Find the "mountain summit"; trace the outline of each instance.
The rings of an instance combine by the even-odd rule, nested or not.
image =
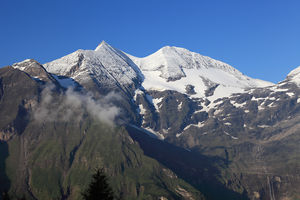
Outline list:
[[[215,99],[238,92],[242,92],[248,88],[263,87],[272,85],[272,83],[248,77],[244,75],[236,69],[227,64],[188,50],[183,48],[166,46],[154,53],[146,57],[142,58],[135,57],[119,50],[102,41],[95,50],[79,50],[54,61],[44,64],[45,68],[51,73],[69,77],[82,84],[86,84],[86,82],[92,82],[97,84],[116,85],[122,86],[124,90],[132,92],[131,88],[138,82],[142,81],[142,87],[147,90],[173,90],[199,98],[211,96],[210,99]],[[191,93],[188,88],[193,88]]]
[[[140,82],[141,78],[136,66],[134,64],[127,56],[120,51],[112,47],[103,41],[95,50],[78,50],[72,53],[61,58],[48,63],[44,64],[44,67],[50,72],[56,75],[68,77],[73,79],[83,86],[97,90],[100,88],[110,87],[111,88],[118,88],[125,92],[129,94],[133,92],[131,88],[134,88],[137,83]]]
[[[107,43],[103,40],[96,48],[95,51],[97,51],[101,49],[102,48],[106,48],[115,49],[112,47]]]
[[[154,53],[144,58],[138,58],[127,54],[140,69],[145,77],[143,85],[147,90],[174,90],[183,93],[187,93],[186,87],[190,86],[194,88],[194,93],[193,97],[205,97],[205,91],[211,90],[215,90],[215,95],[211,95],[215,99],[223,96],[227,96],[235,92],[241,92],[247,88],[263,87],[272,85],[272,83],[256,79],[253,79],[244,75],[236,69],[229,65],[206,56],[201,55],[183,48],[166,46]]]

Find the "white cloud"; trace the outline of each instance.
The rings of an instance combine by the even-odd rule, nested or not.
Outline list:
[[[115,118],[120,114],[120,109],[111,103],[113,100],[117,100],[121,98],[119,95],[113,92],[101,97],[96,100],[91,93],[85,95],[75,91],[70,87],[63,95],[59,95],[53,92],[53,86],[51,85],[45,88],[42,93],[40,103],[34,111],[34,117],[37,121],[41,122],[46,121],[64,121],[75,120],[80,121],[85,113],[88,113],[96,119],[109,125],[113,125]]]

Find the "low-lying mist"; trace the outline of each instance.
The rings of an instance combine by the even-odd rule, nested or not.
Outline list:
[[[33,113],[34,119],[39,122],[48,121],[65,121],[73,120],[80,121],[86,113],[90,114],[92,116],[96,119],[109,125],[113,125],[115,118],[120,114],[120,109],[112,103],[113,101],[122,98],[116,93],[112,92],[100,98],[95,99],[91,93],[85,94],[80,93],[76,91],[72,88],[67,89],[66,93],[60,94],[54,91],[54,85],[47,85],[42,91],[39,105],[34,109]]]

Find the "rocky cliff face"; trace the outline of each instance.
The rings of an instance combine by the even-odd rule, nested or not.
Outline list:
[[[5,67],[0,70],[0,86],[1,90],[0,101],[1,101],[0,108],[0,138],[5,141],[9,140],[12,136],[16,135],[20,135],[24,130],[29,119],[28,112],[37,102],[37,95],[39,88],[38,84],[28,75],[18,70],[11,67]]]

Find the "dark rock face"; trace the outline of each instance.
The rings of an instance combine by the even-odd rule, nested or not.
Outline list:
[[[208,88],[205,92],[205,96],[208,97],[213,95],[215,90],[219,85],[220,84],[216,84]]]
[[[84,61],[84,56],[83,54],[79,54],[78,56],[78,60],[76,64],[72,66],[70,70],[70,71],[65,75],[69,77],[75,74],[75,72],[79,70],[79,69],[82,64],[83,59]]]
[[[20,63],[17,63],[13,65],[13,67],[22,71],[28,74],[32,77],[38,80],[45,82],[51,83],[56,85],[58,84],[56,80],[52,76],[50,73],[48,73],[42,65],[36,61],[32,59],[28,60],[26,60]]]
[[[299,185],[299,178],[296,172],[300,169],[300,165],[294,156],[299,152],[300,148],[293,145],[294,142],[299,141],[300,137],[297,133],[299,118],[299,104],[297,101],[300,89],[289,83],[276,88],[257,89],[245,94],[236,94],[231,97],[223,99],[210,113],[208,118],[201,128],[192,127],[187,129],[185,133],[177,139],[177,144],[208,155],[219,155],[228,161],[228,169],[232,174],[231,180],[227,184],[231,189],[238,190],[232,183],[234,177],[242,176],[237,179],[245,189],[250,199],[267,199],[294,198],[299,196],[298,189],[290,186],[293,185]],[[295,178],[288,180],[282,177],[288,177],[292,176]]]
[[[175,135],[183,130],[184,127],[188,124],[191,119],[191,115],[193,111],[199,107],[198,104],[189,99],[186,95],[179,93],[175,91],[165,91],[161,92],[155,91],[150,91],[145,94],[138,94],[136,102],[139,106],[140,103],[146,111],[143,115],[142,127],[149,127],[154,130],[160,132],[163,136],[171,135]],[[196,121],[197,117],[192,120]],[[154,104],[158,100],[160,101]]]
[[[205,96],[208,97],[213,95],[215,90],[219,85],[218,83],[215,83],[211,81],[210,80],[205,78],[206,77],[201,77],[205,85],[205,86],[209,89],[205,90]]]
[[[143,104],[144,112],[143,117],[143,127],[151,129],[164,136],[164,140],[179,146],[189,149],[198,154],[218,157],[224,159],[225,167],[221,169],[222,179],[226,187],[241,193],[246,193],[250,199],[266,199],[299,198],[299,178],[297,172],[300,168],[298,154],[300,147],[293,145],[299,141],[298,127],[300,106],[299,102],[300,88],[293,83],[286,81],[271,87],[251,89],[247,92],[234,94],[229,97],[221,98],[211,102],[207,99],[193,99],[188,96],[172,91],[147,91],[147,94],[154,100],[141,102],[137,99],[136,104]],[[294,177],[289,179],[286,177]]]
[[[37,82],[31,79],[31,77],[20,71],[11,67],[0,68],[0,77],[1,83],[0,87],[1,92],[0,117],[0,138],[5,141],[9,139],[16,134],[21,134],[25,128],[29,119],[28,110],[34,106],[37,103],[39,90],[39,86]]]
[[[195,89],[194,91],[195,86],[191,85],[187,85],[185,89],[187,94],[192,95],[192,94],[196,94]]]

